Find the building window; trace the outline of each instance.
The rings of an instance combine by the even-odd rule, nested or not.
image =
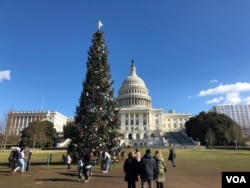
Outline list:
[[[139,134],[136,134],[136,139],[139,140]]]
[[[128,125],[128,120],[126,118],[125,123],[125,125]]]
[[[129,139],[133,139],[132,134],[129,134],[128,138],[129,136]]]

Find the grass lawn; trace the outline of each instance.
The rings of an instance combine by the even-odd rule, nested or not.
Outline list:
[[[176,153],[176,168],[171,167],[171,163],[167,159],[170,150],[168,148],[162,149],[167,165],[168,170],[166,176],[165,187],[172,188],[190,188],[196,187],[203,188],[221,188],[221,173],[224,171],[245,171],[250,172],[250,151],[244,150],[224,150],[202,149],[175,149]],[[42,151],[34,150],[32,156],[30,171],[28,171],[24,178],[17,175],[15,176],[11,176],[8,169],[6,169],[7,159],[10,152],[8,151],[0,151],[0,188],[11,187],[11,183],[22,180],[25,188],[28,187],[47,187],[45,188],[54,187],[93,187],[126,188],[126,182],[124,182],[124,175],[121,163],[112,164],[111,169],[109,174],[104,174],[100,173],[100,165],[95,166],[94,174],[91,180],[88,184],[83,184],[76,181],[77,177],[76,164],[73,164],[71,170],[67,170],[65,165],[61,162],[62,156],[67,151]],[[51,164],[47,167],[47,159],[50,154],[52,154]],[[152,147],[151,152],[153,156],[156,149]],[[145,152],[145,149],[141,149],[142,156]],[[137,187],[140,187],[140,181],[137,182]],[[126,150],[126,153],[133,149],[131,148]]]
[[[219,169],[222,171],[250,171],[250,150],[222,150],[204,149],[198,150],[200,149],[175,149],[176,155],[176,160],[177,166],[183,166],[193,168],[198,168]],[[48,158],[52,153],[51,163],[48,167],[54,168],[53,167],[62,165],[62,155],[66,154],[66,150],[35,150],[31,150],[32,154],[31,165],[34,166],[47,166],[47,162]],[[7,161],[10,151],[6,150],[7,151],[0,151],[0,165],[7,165]],[[159,148],[163,153],[163,154],[166,161],[170,166],[170,162],[167,160],[169,152],[169,148],[165,149]],[[121,168],[123,164],[119,163],[113,165],[112,164],[113,168]],[[151,154],[154,155],[156,148],[151,148]],[[123,151],[127,154],[130,150],[134,150],[131,148],[129,148]],[[144,152],[145,154],[145,149],[143,148],[140,150],[143,156]]]

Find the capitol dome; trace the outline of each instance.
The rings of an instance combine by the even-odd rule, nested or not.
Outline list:
[[[118,103],[118,107],[151,107],[151,98],[148,94],[148,90],[144,82],[136,73],[136,68],[134,65],[134,63],[132,59],[132,64],[130,70],[130,75],[125,78],[123,82],[121,87],[118,92],[118,97],[117,99]]]

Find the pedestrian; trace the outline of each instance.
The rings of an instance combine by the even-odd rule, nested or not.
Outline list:
[[[164,158],[161,151],[157,150],[155,152],[155,156],[154,156],[156,163],[156,170],[154,175],[154,179],[156,183],[156,188],[164,188],[165,176],[166,171],[167,171]]]
[[[24,146],[23,149],[22,147],[20,151],[18,147],[17,151],[18,151],[17,165],[14,170],[12,170],[11,174],[14,175],[19,169],[20,171],[23,175],[25,166],[24,164],[24,160],[26,157],[24,153],[25,149]]]
[[[24,153],[26,157],[24,160],[24,171],[28,171],[29,169],[31,157],[32,153],[30,151],[28,147],[25,147],[25,149]]]
[[[90,172],[91,166],[90,164],[91,162],[88,150],[85,150],[85,153],[83,159],[83,172],[85,179],[85,181],[83,182],[87,183],[89,181],[90,177]]]
[[[72,168],[70,167],[72,160],[71,156],[68,154],[67,153],[66,159],[67,169],[68,169]]]
[[[66,157],[63,153],[62,158],[62,160],[65,165],[66,163]]]
[[[96,162],[96,157],[92,151],[91,150],[89,154],[90,158],[90,166],[91,164],[90,172],[90,176],[92,176],[93,170],[93,168]]]
[[[125,154],[126,156],[125,151],[121,151],[121,155],[120,153],[121,157],[121,162],[124,162],[125,158]]]
[[[136,188],[136,183],[134,182],[138,181],[139,167],[139,163],[134,156],[134,152],[132,151],[131,150],[128,154],[128,158],[125,161],[123,167],[125,174],[125,181],[127,182],[128,188]]]
[[[83,165],[84,167],[83,162],[82,156],[78,161],[78,168],[77,166],[78,173],[78,181],[82,181],[80,180],[84,178],[83,175]]]
[[[103,157],[103,158],[105,166],[104,165],[105,169],[105,170],[101,172],[104,173],[108,173],[110,166],[111,160],[111,156],[107,151],[103,151],[103,155],[102,153]]]
[[[153,188],[153,182],[154,174],[156,170],[156,164],[155,159],[151,156],[151,152],[150,149],[147,149],[145,154],[144,155],[141,159],[140,164],[140,172],[141,184],[141,188],[145,188],[147,183],[149,188]]]
[[[172,164],[172,167],[176,167],[176,162],[175,161],[176,155],[174,149],[175,148],[171,148],[169,151],[169,155],[168,160],[170,160]]]
[[[136,158],[139,163],[141,159],[141,154],[138,148],[136,148],[135,151],[135,158]]]
[[[16,148],[12,148],[12,149],[8,158],[9,163],[7,169],[9,169],[14,170],[14,169],[16,166],[17,157],[17,153]]]
[[[105,161],[104,156],[105,158],[105,154],[104,150],[102,151],[100,151],[100,156],[101,166],[101,170],[104,171],[105,169]]]

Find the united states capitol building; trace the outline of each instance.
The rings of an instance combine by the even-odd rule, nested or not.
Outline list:
[[[141,146],[186,145],[193,145],[194,141],[185,135],[185,124],[192,115],[188,113],[176,113],[173,109],[164,114],[163,109],[156,109],[152,107],[152,101],[149,95],[149,91],[144,82],[136,73],[136,68],[133,61],[130,70],[130,74],[124,80],[119,90],[117,99],[120,116],[120,132],[124,135],[121,139],[121,144],[136,146]],[[8,133],[13,134],[20,135],[22,130],[31,122],[35,120],[45,121],[46,120],[51,121],[54,125],[57,132],[63,132],[63,128],[68,122],[73,121],[73,118],[69,118],[55,111],[13,111],[8,114]]]
[[[144,82],[136,73],[136,68],[133,61],[130,70],[130,74],[124,80],[119,90],[117,99],[120,116],[120,131],[124,136],[123,142],[125,145],[128,144],[134,146],[147,146],[180,145],[191,145],[195,144],[191,138],[187,138],[185,131],[185,124],[188,119],[193,116],[189,113],[177,113],[176,114],[174,110],[170,110],[166,113],[163,112],[163,109],[156,109],[152,107],[152,100],[149,95],[149,91]]]

